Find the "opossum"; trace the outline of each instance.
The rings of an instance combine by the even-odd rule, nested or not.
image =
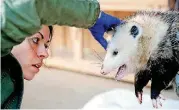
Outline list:
[[[135,73],[134,87],[135,85],[135,93],[141,104],[142,102],[142,94],[144,86],[151,80],[151,99],[153,99],[153,106],[157,108],[157,103],[161,104],[160,102],[161,96],[160,92],[170,83],[175,76],[179,70],[179,12],[173,11],[139,11],[125,19],[123,23],[115,27],[113,31],[113,36],[108,45],[106,54],[102,65],[101,72],[103,74],[107,74],[113,70],[118,68],[118,73],[117,71],[116,77],[118,80],[125,76],[128,73]]]

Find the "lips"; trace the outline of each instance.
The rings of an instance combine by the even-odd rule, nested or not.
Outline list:
[[[126,75],[124,74],[126,69],[126,65],[125,64],[121,66],[118,68],[118,69],[117,73],[115,77],[116,80],[119,80],[121,79]]]
[[[40,64],[34,64],[31,66],[37,67],[35,68],[40,68],[42,66],[41,62]]]

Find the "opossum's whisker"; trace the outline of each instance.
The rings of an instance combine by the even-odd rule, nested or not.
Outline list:
[[[102,64],[99,62],[92,62],[94,63],[90,63],[93,64]]]
[[[100,62],[102,62],[100,58],[98,56],[94,55]]]
[[[100,63],[92,63],[90,64],[94,64],[98,66],[102,66],[102,64]]]
[[[103,60],[101,56],[99,56],[99,54],[93,49],[92,49],[94,53],[95,53],[97,58],[102,62]]]
[[[96,66],[101,68],[103,66],[100,65]]]
[[[95,64],[96,66],[101,68],[102,66],[102,64],[97,62],[94,62],[90,64]]]

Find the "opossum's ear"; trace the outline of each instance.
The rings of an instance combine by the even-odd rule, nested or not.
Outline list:
[[[114,35],[115,31],[116,33],[116,27],[118,26],[115,25],[113,25],[105,32],[109,35]]]
[[[134,24],[131,28],[130,33],[135,39],[136,37],[139,33],[139,30],[137,26],[135,25]]]

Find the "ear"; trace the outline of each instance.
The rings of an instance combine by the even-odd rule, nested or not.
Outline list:
[[[141,27],[139,24],[135,23],[131,26],[130,30],[130,34],[134,37],[133,38],[137,39],[142,35],[143,31],[142,25]]]
[[[133,25],[130,30],[130,34],[135,38],[139,33],[139,28],[137,27],[139,26]]]

